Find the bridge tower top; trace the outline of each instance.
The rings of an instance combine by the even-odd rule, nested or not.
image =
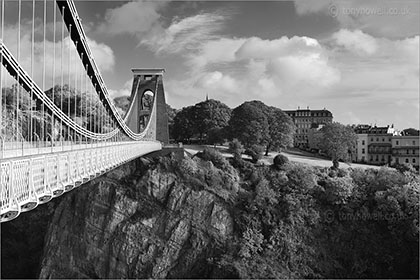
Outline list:
[[[163,75],[163,74],[165,71],[166,70],[162,68],[148,69],[147,69],[134,68],[130,70],[132,71],[134,75]]]

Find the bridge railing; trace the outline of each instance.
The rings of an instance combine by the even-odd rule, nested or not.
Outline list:
[[[88,147],[83,149],[75,150],[63,151],[51,154],[36,156],[17,158],[1,161],[0,178],[1,187],[0,192],[0,210],[2,215],[1,220],[9,220],[17,216],[20,212],[24,212],[32,209],[38,205],[46,202],[82,184],[111,169],[128,161],[153,151],[160,150],[162,147],[161,143],[153,141],[131,141],[120,143],[109,143],[109,145],[92,148]]]

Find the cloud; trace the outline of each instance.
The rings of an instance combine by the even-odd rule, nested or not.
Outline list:
[[[152,50],[157,53],[179,53],[179,52],[195,50],[201,45],[203,41],[207,41],[215,38],[215,33],[220,30],[223,25],[224,17],[222,14],[214,13],[205,13],[181,19],[175,19],[167,29],[162,30],[161,26],[156,27],[153,31],[146,35],[140,42],[141,45],[146,45]]]
[[[110,89],[108,89],[109,93],[110,93],[111,99],[122,96],[130,96],[131,94],[133,79],[129,79],[131,80],[127,80],[120,89],[116,90]]]
[[[197,51],[198,52],[187,54],[188,61],[186,62],[190,67],[199,71],[209,65],[214,64],[221,64],[235,62],[233,61],[237,60],[236,54],[237,50],[242,46],[246,39],[242,38],[222,38],[224,37],[208,41],[202,41]]]
[[[361,30],[350,31],[346,29],[342,29],[332,35],[333,38],[339,46],[342,46],[349,50],[354,52],[358,54],[364,54],[371,55],[377,51],[378,47],[376,40],[371,36],[360,31]]]
[[[291,38],[286,37],[270,40],[265,40],[258,37],[244,38],[220,38],[215,40],[203,41],[194,53],[185,53],[186,63],[190,70],[190,74],[183,80],[172,80],[169,84],[170,91],[174,94],[179,94],[180,98],[185,98],[186,94],[191,94],[200,96],[207,92],[213,94],[222,99],[230,105],[235,106],[246,100],[255,99],[261,99],[267,102],[278,102],[280,97],[287,98],[291,96],[316,96],[340,81],[340,71],[329,64],[327,50],[314,38],[296,36]],[[182,93],[177,92],[182,89]]]
[[[165,19],[161,14],[161,10],[167,5],[168,1],[146,1],[138,0],[132,2],[126,3],[116,8],[107,10],[105,17],[105,21],[97,28],[97,32],[112,35],[130,34],[136,37],[140,45],[146,46],[151,50],[159,54],[164,53],[177,53],[189,50],[196,50],[198,45],[203,41],[207,41],[215,38],[214,34],[222,28],[227,12],[216,11],[211,13],[203,13],[192,16],[181,18],[176,17],[172,19],[169,25],[165,24]]]
[[[272,40],[264,40],[257,37],[248,38],[240,47],[235,54],[237,58],[242,59],[264,59],[278,57],[288,55],[291,53],[304,54],[314,52],[318,52],[322,49],[317,40],[315,39],[304,36],[303,37],[295,36],[289,39],[288,37],[284,36],[280,38]]]
[[[165,3],[165,1],[145,1],[139,0],[132,2],[126,3],[116,8],[107,10],[105,16],[105,22],[100,25],[97,31],[113,35],[124,34],[126,33],[134,35],[148,31],[156,24],[161,17],[158,11]]]

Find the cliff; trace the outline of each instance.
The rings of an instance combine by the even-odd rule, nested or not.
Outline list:
[[[181,163],[164,157],[158,162],[147,163],[143,160],[133,161],[65,195],[56,209],[45,239],[44,253],[39,278],[188,278],[231,277],[218,269],[214,261],[228,250],[229,240],[233,239],[233,220],[229,210],[230,201],[235,197],[238,190],[239,175],[230,165],[215,167],[212,163],[196,157],[192,159],[186,158]]]

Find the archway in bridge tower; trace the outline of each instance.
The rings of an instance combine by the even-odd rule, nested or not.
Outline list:
[[[152,91],[148,90],[142,94],[140,104],[141,108],[139,116],[139,129],[141,133],[146,127],[150,119],[150,118],[153,107],[154,99],[154,94]]]

